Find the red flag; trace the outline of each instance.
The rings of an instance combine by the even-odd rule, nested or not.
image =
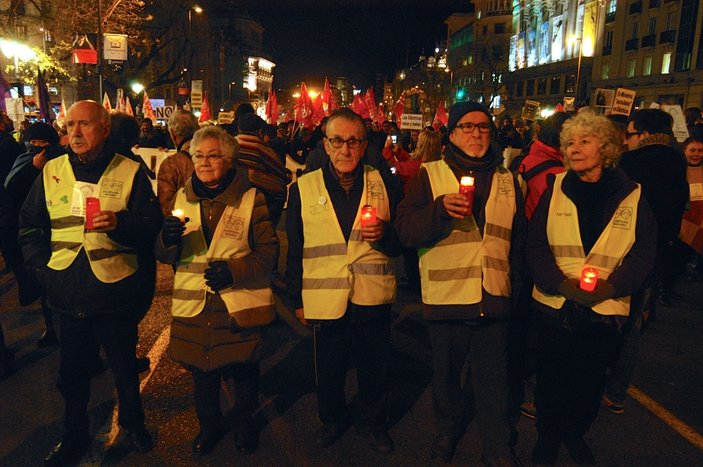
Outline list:
[[[110,100],[108,96],[107,92],[104,93],[103,102],[103,107],[109,112],[113,111],[112,110],[112,108]]]
[[[144,91],[143,103],[142,106],[143,114],[145,118],[149,118],[152,122],[156,122],[156,117],[153,108],[149,99],[146,91]]]
[[[63,96],[61,100],[61,105],[59,111],[57,115],[56,121],[59,126],[59,127],[63,127],[65,123],[66,111],[66,107],[65,102]]]
[[[440,100],[438,104],[432,126],[438,131],[441,126],[448,126],[448,116],[444,107],[443,101]]]
[[[331,91],[331,87],[326,77],[322,94],[322,105],[326,116],[330,115],[334,109],[333,108],[333,97]]]
[[[126,97],[125,109],[124,110],[128,115],[133,116],[134,116],[134,113],[129,97]]]
[[[400,122],[401,118],[402,115],[404,111],[405,93],[404,91],[399,98],[396,104],[393,109],[393,112],[396,116],[396,121]]]
[[[564,113],[565,111],[565,110],[561,103],[558,103],[555,108],[554,112],[556,113],[557,112]]]
[[[381,127],[386,120],[386,118],[385,114],[383,110],[383,103],[379,103],[378,108],[376,113],[378,126]]]
[[[120,87],[117,91],[116,105],[115,110],[119,112],[126,112],[126,106],[124,94],[122,89]]]
[[[376,110],[375,95],[373,87],[369,87],[364,97],[364,103],[366,107],[369,114],[369,118],[375,121],[376,119]]]
[[[365,103],[362,98],[361,94],[356,94],[353,101],[352,106],[352,110],[358,114],[363,118],[369,118],[369,113]]]
[[[201,110],[201,114],[199,118],[199,122],[204,122],[208,121],[212,119],[209,103],[207,98],[207,94],[205,91],[203,98],[203,100]]]
[[[319,125],[321,121],[326,115],[323,106],[322,92],[316,96],[314,103],[313,104],[313,120],[315,125]]]
[[[276,126],[278,122],[278,110],[276,94],[274,89],[272,89],[269,95],[269,97],[266,103],[266,108],[265,112],[268,122]]]
[[[312,101],[309,96],[305,82],[301,82],[301,86],[300,95],[295,106],[295,121],[302,124],[309,129],[313,129],[313,108]]]

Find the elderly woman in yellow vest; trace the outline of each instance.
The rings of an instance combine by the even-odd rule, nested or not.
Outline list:
[[[228,425],[220,410],[220,379],[233,379],[235,383],[235,405],[230,412],[238,450],[252,453],[258,445],[258,434],[253,427],[251,416],[258,404],[259,360],[261,356],[262,327],[273,321],[274,313],[270,277],[274,261],[278,251],[278,241],[269,219],[264,196],[251,186],[246,173],[237,171],[234,163],[238,153],[238,143],[223,130],[212,125],[198,130],[193,137],[190,149],[195,168],[194,174],[176,195],[173,215],[166,218],[156,248],[157,259],[174,266],[176,271],[172,306],[171,351],[174,358],[193,374],[195,406],[201,429],[191,446],[196,454],[208,454],[227,431]]]
[[[556,463],[561,443],[565,444],[573,460],[578,463],[595,463],[593,452],[582,438],[596,417],[605,381],[606,364],[614,357],[622,327],[629,313],[631,295],[640,288],[653,266],[656,244],[656,223],[638,184],[630,181],[622,171],[614,166],[622,150],[622,139],[610,121],[587,112],[581,113],[564,123],[560,137],[567,172],[556,175],[542,197],[530,222],[526,256],[534,281],[533,297],[538,319],[537,380],[536,399],[538,440],[532,452],[533,463],[548,464]]]
[[[689,187],[690,208],[685,212],[682,220],[680,236],[681,240],[691,248],[693,254],[690,264],[691,273],[694,277],[703,274],[703,158],[703,136],[692,136],[683,142],[684,152],[687,162],[687,179]]]

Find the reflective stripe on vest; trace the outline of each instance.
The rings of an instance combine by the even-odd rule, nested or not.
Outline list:
[[[546,229],[547,237],[557,265],[568,278],[580,278],[583,267],[592,267],[597,269],[599,279],[606,279],[618,267],[635,242],[635,232],[637,220],[637,210],[641,191],[639,185],[621,202],[607,225],[587,256],[584,253],[578,221],[578,214],[576,206],[562,191],[562,185],[566,172],[556,176],[548,213]],[[630,296],[606,300],[592,307],[595,312],[604,315],[629,315]],[[532,295],[535,300],[554,309],[560,309],[567,300],[563,296],[546,294],[535,286]]]
[[[325,186],[322,170],[311,172],[298,179],[301,202],[301,213],[304,237],[302,294],[305,319],[336,319],[344,315],[349,301],[355,304],[369,306],[394,302],[396,290],[395,274],[389,257],[375,249],[367,242],[362,240],[360,233],[360,212],[364,204],[375,206],[377,218],[388,222],[390,218],[388,195],[386,188],[378,171],[369,166],[364,166],[364,185],[360,204],[357,211],[348,243],[345,239],[329,194]]]
[[[51,223],[51,257],[47,266],[55,270],[64,270],[71,265],[82,248],[85,248],[92,271],[98,280],[105,283],[113,283],[132,275],[138,268],[137,256],[134,250],[119,244],[110,238],[107,233],[84,232],[84,217],[71,215],[71,209],[76,180],[67,154],[47,162],[42,172],[47,208]],[[139,164],[117,153],[105,170],[97,184],[101,210],[118,212],[126,210],[131,192],[134,178],[139,168]]]
[[[419,250],[422,297],[423,303],[430,305],[473,304],[480,302],[482,298],[482,289],[495,296],[510,296],[511,291],[509,257],[512,225],[516,210],[515,188],[512,174],[499,165],[493,175],[488,199],[485,204],[485,224],[482,236],[472,215],[462,222],[453,222],[451,229],[446,236],[430,247]],[[448,193],[457,193],[459,189],[459,181],[444,160],[422,164],[428,175],[434,199]]]
[[[687,179],[689,186],[690,208],[684,212],[681,225],[680,234],[680,239],[685,243],[692,247],[699,255],[703,254],[703,166],[687,166]]]
[[[208,250],[202,227],[200,202],[188,202],[183,188],[177,193],[174,208],[182,209],[189,220],[183,237],[180,257],[176,271],[172,304],[172,315],[180,317],[192,317],[201,313],[205,305],[207,293],[215,293],[206,284],[204,272],[208,267],[208,263],[214,261],[225,261],[246,256],[251,252],[249,241],[249,233],[256,193],[255,188],[251,188],[244,193],[238,205],[226,207],[216,227]],[[271,287],[256,289],[228,288],[218,291],[231,316],[240,311],[273,306],[274,302]]]

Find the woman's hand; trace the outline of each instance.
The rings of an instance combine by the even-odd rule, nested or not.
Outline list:
[[[469,206],[469,203],[464,195],[459,193],[448,193],[443,196],[443,204],[447,212],[451,217],[459,219],[463,219],[467,214]]]

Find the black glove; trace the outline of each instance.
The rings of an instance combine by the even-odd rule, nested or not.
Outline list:
[[[575,301],[579,295],[579,279],[566,279],[562,281],[558,288],[559,293],[563,296],[570,301]]]
[[[181,240],[183,232],[185,231],[185,223],[181,221],[178,217],[172,216],[166,216],[162,225],[162,241],[165,246],[171,246],[179,244]]]
[[[594,305],[609,299],[615,296],[615,290],[613,286],[607,280],[599,279],[598,280],[595,290],[591,293],[594,303]]]
[[[209,267],[205,270],[204,275],[206,280],[206,284],[213,290],[218,291],[233,285],[233,277],[230,268],[226,261],[209,262]]]

